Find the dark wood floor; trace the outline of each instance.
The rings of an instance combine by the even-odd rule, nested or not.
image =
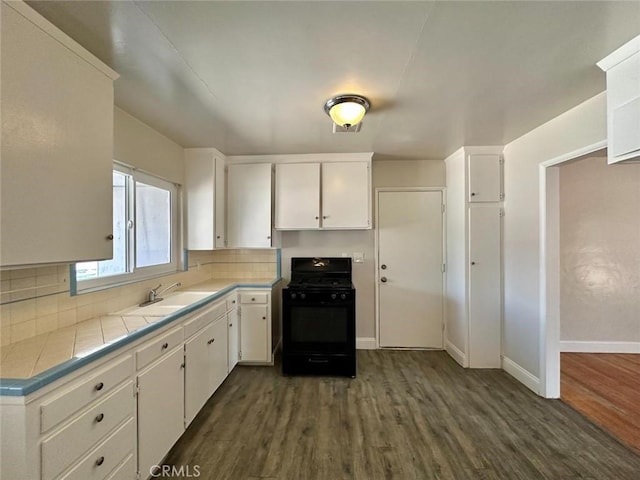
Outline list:
[[[640,472],[640,457],[563,402],[539,398],[501,370],[463,370],[443,352],[378,351],[358,351],[358,379],[282,377],[277,368],[237,367],[211,399],[168,457],[167,465],[199,467],[200,479],[235,479],[324,480],[353,479],[372,480],[392,479],[513,480],[560,479],[638,480]]]
[[[566,402],[640,454],[640,355],[625,354],[561,353],[561,398]]]

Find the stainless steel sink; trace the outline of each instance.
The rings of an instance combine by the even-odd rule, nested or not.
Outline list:
[[[146,316],[166,316],[171,314],[178,310],[207,297],[216,292],[177,292],[161,300],[123,312],[125,315]]]

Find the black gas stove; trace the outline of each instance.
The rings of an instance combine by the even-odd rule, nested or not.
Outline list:
[[[355,346],[355,289],[352,283],[352,268],[351,257],[331,257],[327,258],[305,257],[291,259],[291,281],[283,290],[283,373],[288,375],[301,374],[335,375],[355,377],[356,371]]]

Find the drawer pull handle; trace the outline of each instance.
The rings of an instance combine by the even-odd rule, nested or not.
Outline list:
[[[231,323],[228,325],[231,327],[234,325]]]
[[[104,384],[103,382],[99,382],[99,383],[95,385],[95,390],[98,391],[102,390],[104,386]]]
[[[162,348],[163,350],[168,348],[168,343],[165,342],[162,346]]]
[[[98,423],[102,422],[104,418],[104,414],[102,413],[100,413],[100,414],[96,416],[95,421]]]
[[[215,342],[215,338],[210,339],[207,343],[208,344],[213,344],[211,343]]]
[[[105,458],[106,457],[102,456],[98,458],[95,463],[96,465],[97,466],[101,466],[104,462]]]
[[[327,359],[318,359],[308,358],[308,362],[311,363],[321,364],[325,364],[329,363],[329,360]]]

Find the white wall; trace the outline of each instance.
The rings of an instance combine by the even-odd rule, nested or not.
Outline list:
[[[353,279],[356,289],[356,333],[358,338],[375,338],[375,265],[374,258],[375,230],[364,230],[362,231],[316,231],[282,232],[281,236],[282,256],[282,275],[288,280],[290,275],[290,257],[329,256],[339,256],[343,253],[351,255],[355,252],[364,252],[364,263],[353,265]],[[440,160],[388,160],[380,161],[374,160],[372,169],[373,187],[409,187],[422,186],[426,187],[443,186],[445,182],[445,169],[444,162]]]
[[[540,316],[540,227],[539,164],[589,145],[606,140],[606,96],[602,93],[577,106],[510,143],[504,149],[505,164],[504,169],[505,180],[504,257],[504,308],[503,355],[535,377],[540,377],[541,321]]]
[[[600,344],[610,342],[640,342],[640,164],[625,164],[607,165],[607,157],[586,158],[560,165],[560,339],[564,342],[591,342]]]
[[[184,153],[182,147],[118,107],[114,107],[114,159],[167,180],[180,184],[184,184]]]

